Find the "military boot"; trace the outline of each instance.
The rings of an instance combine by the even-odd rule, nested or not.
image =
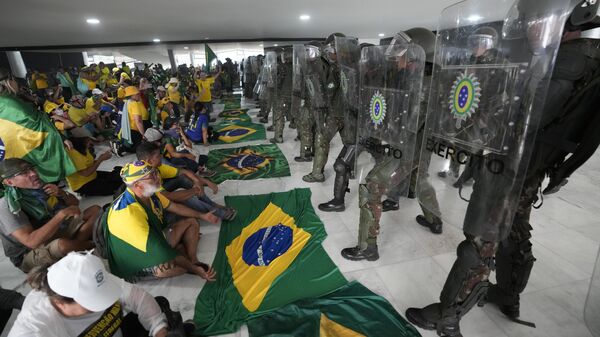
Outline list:
[[[325,203],[318,204],[318,208],[322,211],[327,212],[341,212],[345,210],[345,204],[343,198],[341,201],[335,198],[330,201]]]
[[[390,199],[387,199],[382,202],[382,212],[385,212],[397,210],[399,209],[399,203],[395,201]]]
[[[264,124],[268,123],[268,117],[261,117],[259,121]]]
[[[418,215],[416,218],[417,223],[418,223],[423,226],[429,228],[432,233],[437,234],[441,234],[443,230],[442,229],[442,220],[436,217],[434,221],[433,222],[429,222],[423,215]]]
[[[270,132],[274,131],[274,125],[271,125],[267,127],[267,131],[271,131]],[[262,120],[261,121],[262,123]]]
[[[344,248],[341,252],[342,257],[349,260],[354,261],[366,260],[369,261],[375,261],[379,259],[378,248],[377,244],[369,244],[366,249],[362,250],[357,245],[356,247]]]
[[[271,138],[269,141],[274,144],[279,143],[283,143],[283,141],[282,137],[273,137],[275,138]]]
[[[442,337],[462,337],[460,330],[458,317],[454,317],[442,318],[440,303],[434,303],[422,308],[408,308],[405,314],[406,318],[413,324],[425,330],[436,330],[438,335]]]
[[[317,173],[319,174],[313,173],[311,173],[304,176],[303,176],[302,180],[306,182],[312,183],[313,182],[324,182],[325,180],[324,174],[322,173]]]

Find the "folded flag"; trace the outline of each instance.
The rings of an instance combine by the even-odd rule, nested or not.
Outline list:
[[[257,145],[226,149],[211,150],[208,155],[207,167],[217,173],[209,179],[216,183],[220,183],[226,180],[248,180],[264,178],[272,178],[290,176],[290,172],[289,165],[285,157],[277,145],[273,144],[267,145]]]
[[[198,297],[194,319],[200,334],[211,335],[235,332],[247,320],[300,299],[319,296],[333,291],[346,284],[346,280],[320,245],[326,236],[323,225],[311,206],[311,193],[309,189],[297,189],[287,192],[262,195],[225,197],[226,205],[239,210],[235,220],[222,224],[217,252],[213,265],[219,274],[216,282],[206,284]]]
[[[214,125],[213,128],[218,135],[218,141],[214,142],[214,144],[224,144],[244,142],[247,141],[262,140],[266,139],[266,134],[264,126],[261,124],[247,122],[229,123],[223,123]]]

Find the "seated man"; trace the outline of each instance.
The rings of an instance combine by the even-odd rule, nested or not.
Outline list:
[[[26,297],[21,310],[9,335],[13,337],[66,337],[89,336],[148,336],[161,337],[168,336],[171,330],[176,332],[175,336],[183,336],[183,325],[178,314],[171,311],[169,303],[164,297],[155,299],[143,290],[112,275],[106,270],[101,260],[88,252],[77,253],[73,252],[49,267],[38,267],[31,272],[28,278],[28,283],[33,289]],[[179,322],[173,320],[174,316]]]
[[[156,169],[164,183],[159,193],[172,201],[181,203],[197,211],[216,215],[219,219],[232,220],[237,214],[236,210],[216,203],[207,196],[204,191],[204,186],[211,188],[215,194],[218,192],[218,186],[214,183],[206,179],[199,177],[190,171],[183,168],[176,168],[163,162],[160,153],[160,149],[157,144],[148,142],[142,144],[138,147],[137,154],[138,160],[143,160]],[[174,191],[180,188],[184,190],[178,191]]]
[[[197,219],[202,219],[215,223],[218,219],[212,214],[203,214],[169,200],[157,192],[160,188],[160,179],[155,169],[142,160],[125,165],[121,172],[121,176],[128,188],[117,198],[103,217],[101,225],[106,234],[106,248],[111,271],[116,275],[130,281],[135,281],[178,276],[187,272],[198,275],[209,281],[214,281],[215,271],[207,265],[198,261],[196,254],[199,238],[199,225]],[[164,220],[164,210],[180,215],[182,219],[170,225]]]
[[[4,195],[0,200],[0,233],[5,253],[14,265],[23,271],[28,272],[35,266],[54,263],[70,252],[89,249],[93,248],[92,237],[92,229],[100,210],[99,206],[92,206],[81,212],[78,206],[79,202],[76,197],[51,184],[44,185],[31,165],[22,159],[11,158],[0,162],[0,177],[4,186]]]

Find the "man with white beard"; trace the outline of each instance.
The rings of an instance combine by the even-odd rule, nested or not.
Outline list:
[[[195,274],[209,281],[214,281],[216,273],[212,268],[198,260],[196,254],[199,238],[199,225],[197,219],[203,218],[205,215],[178,203],[172,202],[157,192],[160,188],[161,184],[157,171],[145,161],[135,161],[124,166],[120,174],[127,187],[126,191],[113,202],[109,211],[102,217],[102,226],[106,242],[107,256],[112,273],[130,282],[178,276],[187,273]],[[170,225],[164,219],[165,209],[179,216],[182,219]]]

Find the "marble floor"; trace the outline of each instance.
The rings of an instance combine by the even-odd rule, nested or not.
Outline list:
[[[584,322],[584,306],[600,243],[600,211],[597,204],[600,199],[600,155],[597,154],[571,178],[569,183],[559,193],[545,197],[543,208],[532,213],[534,254],[537,259],[527,288],[522,296],[521,309],[522,319],[535,322],[538,327],[534,329],[510,322],[494,307],[475,308],[460,322],[464,336],[517,337],[527,336],[554,337],[592,337]],[[339,268],[349,280],[358,280],[375,292],[387,298],[402,315],[408,307],[425,305],[437,300],[442,286],[455,258],[455,249],[463,237],[460,228],[445,226],[443,235],[434,235],[413,221],[419,210],[416,200],[402,199],[399,211],[383,214],[379,245],[381,258],[375,262],[353,262],[345,260],[340,256],[340,249],[356,244],[358,221],[356,180],[351,181],[351,191],[346,200],[347,210],[342,213],[326,213],[318,210],[316,205],[331,199],[334,173],[332,165],[341,148],[339,135],[333,140],[325,173],[327,179],[324,183],[307,185],[300,178],[311,170],[311,163],[297,163],[292,158],[298,154],[299,143],[294,140],[296,132],[286,128],[284,142],[280,147],[290,163],[291,177],[269,179],[267,184],[262,181],[227,181],[220,185],[220,190],[215,200],[222,203],[224,195],[243,195],[285,191],[298,187],[310,187],[313,193],[312,204],[325,225],[328,235],[323,245]],[[196,276],[186,275],[172,279],[139,284],[152,294],[166,296],[185,319],[192,318],[196,297],[205,282]],[[25,293],[30,289],[24,284],[25,275],[2,256],[0,260],[0,285],[5,288],[16,289]],[[219,225],[206,225],[200,227],[203,234],[198,251],[200,261],[213,261],[217,246]],[[101,170],[133,160],[133,155],[121,158],[114,158],[102,164]],[[82,206],[109,203],[110,197],[83,199]],[[243,328],[239,332],[226,336],[247,336],[247,330]],[[421,330],[422,336],[436,336],[434,332]],[[194,146],[199,152],[206,153],[208,149],[201,146]],[[234,147],[239,145],[219,145],[210,148]],[[256,141],[243,144],[260,144],[264,141]],[[255,117],[257,109],[248,112]],[[268,131],[267,138],[274,134]]]

